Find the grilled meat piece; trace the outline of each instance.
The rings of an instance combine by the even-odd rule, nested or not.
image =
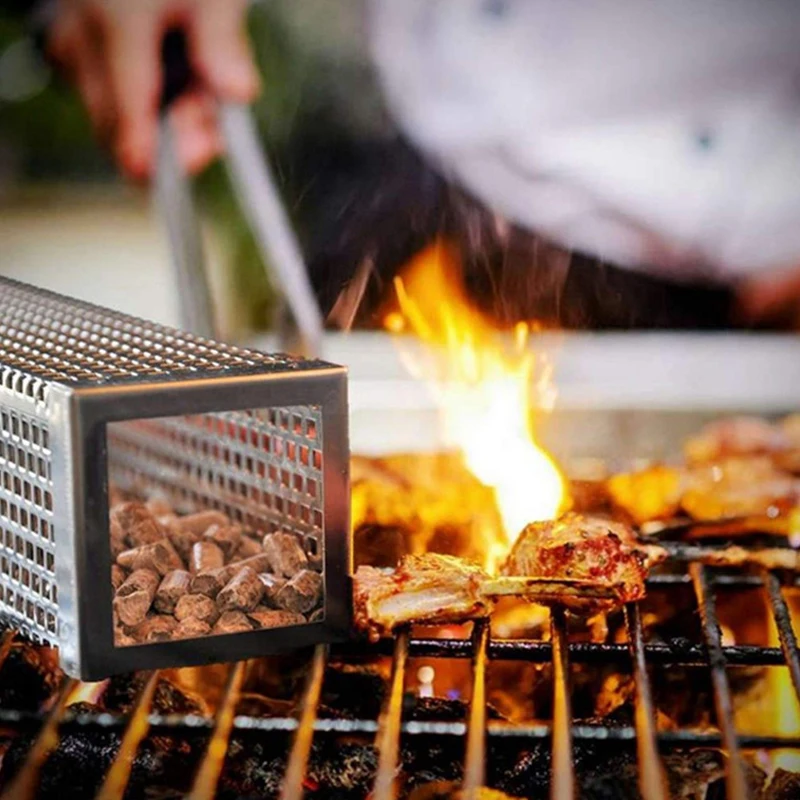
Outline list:
[[[367,631],[373,640],[405,623],[447,624],[488,615],[492,604],[482,595],[482,584],[490,577],[478,566],[459,558],[433,553],[405,557],[394,570],[362,566],[358,568],[354,580],[354,617],[357,627]]]
[[[681,499],[681,506],[695,520],[712,521],[744,517],[762,516],[768,519],[787,514],[796,507],[800,498],[800,481],[779,469],[766,457],[752,458],[731,458],[724,461],[689,470],[684,478],[684,489]]]
[[[774,521],[779,517],[785,517],[797,506],[800,499],[800,480],[781,469],[767,456],[728,457],[717,462],[686,467],[653,466],[638,472],[617,474],[608,480],[607,485],[615,506],[638,524],[671,518],[682,510],[693,519],[706,522],[748,518],[753,519],[750,528],[758,524],[756,520]]]
[[[791,441],[786,430],[758,417],[736,416],[713,421],[705,426],[701,431],[687,440],[684,446],[684,454],[688,463],[693,464],[709,463],[733,456],[743,456],[778,453],[789,448]]]
[[[645,593],[645,581],[649,568],[665,558],[665,553],[661,548],[640,543],[627,525],[602,518],[569,513],[554,521],[532,523],[525,528],[518,538],[501,570],[505,576],[533,576],[545,579],[586,582],[591,585],[609,589],[611,597],[596,597],[577,592],[565,592],[556,601],[570,610],[583,612],[611,610],[625,603],[641,599]]]

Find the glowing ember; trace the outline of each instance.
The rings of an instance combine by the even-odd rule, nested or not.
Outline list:
[[[495,564],[528,522],[555,518],[566,504],[565,482],[555,463],[536,441],[531,426],[531,409],[552,407],[554,395],[549,364],[529,348],[529,326],[520,323],[510,338],[490,325],[481,313],[470,305],[458,276],[459,260],[455,250],[439,242],[418,255],[395,282],[400,311],[389,314],[384,321],[387,329],[395,333],[410,330],[428,346],[424,353],[403,349],[406,363],[412,374],[428,382],[435,394],[441,413],[446,444],[459,448],[469,469],[482,483],[493,489],[505,531],[486,531],[488,566]]]

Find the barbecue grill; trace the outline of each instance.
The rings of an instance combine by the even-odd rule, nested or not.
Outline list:
[[[692,590],[701,622],[701,638],[646,642],[639,603],[625,607],[627,644],[599,644],[571,641],[563,612],[552,612],[550,641],[493,638],[485,622],[474,623],[470,637],[452,638],[419,637],[407,628],[375,645],[357,641],[339,645],[318,645],[309,656],[305,684],[293,715],[236,715],[246,668],[243,661],[230,666],[225,691],[214,718],[153,713],[152,704],[159,673],[151,672],[132,711],[125,715],[76,711],[66,705],[76,681],[67,679],[46,713],[27,713],[8,708],[0,709],[0,725],[9,730],[40,730],[13,784],[6,788],[6,797],[32,796],[42,764],[56,745],[58,732],[77,730],[85,733],[115,730],[122,734],[122,743],[97,795],[105,798],[122,797],[130,779],[132,759],[146,737],[167,735],[178,741],[205,736],[204,754],[193,776],[192,798],[213,798],[224,768],[225,754],[232,737],[245,735],[249,741],[290,733],[281,798],[299,798],[312,789],[306,779],[312,744],[337,736],[374,738],[378,766],[370,785],[376,800],[394,796],[402,741],[463,741],[462,786],[468,797],[487,782],[487,747],[504,740],[549,747],[551,764],[550,796],[558,800],[576,797],[581,766],[574,767],[573,751],[590,743],[636,744],[640,792],[648,800],[670,796],[664,782],[663,755],[682,748],[719,747],[728,753],[725,780],[727,797],[737,800],[750,797],[741,751],[755,749],[772,750],[800,747],[800,737],[743,735],[735,729],[729,678],[731,668],[788,666],[796,696],[800,699],[800,654],[787,607],[786,593],[800,583],[777,573],[708,568],[689,559],[666,565],[669,569],[649,577],[648,588],[667,594]],[[486,672],[503,660],[552,665],[552,719],[543,723],[517,723],[489,718],[486,697]],[[391,674],[381,713],[377,717],[327,718],[318,714],[326,665],[333,659],[353,664],[377,654],[391,656]],[[409,717],[404,698],[409,683],[408,660],[419,657],[470,662],[471,688],[466,718],[420,721]],[[658,730],[648,668],[693,668],[711,678],[717,731],[693,729]],[[632,725],[576,722],[571,712],[570,667],[577,664],[617,666],[636,680],[635,711]],[[782,646],[723,645],[716,608],[717,592],[742,592],[761,587],[765,591]],[[675,443],[675,420],[681,431],[697,418],[696,404],[689,397],[681,414],[673,395],[665,394],[668,411],[642,410],[650,422],[672,424],[662,431],[663,442]],[[789,410],[796,399],[788,392],[771,397],[728,396],[727,410],[751,407],[754,403],[770,411]],[[355,415],[382,411],[368,402],[375,387],[360,385],[357,371],[352,391]],[[614,419],[613,403],[625,409],[624,387],[619,387],[613,399],[595,394],[597,416]],[[635,426],[628,425],[614,443],[636,451]],[[374,449],[380,449],[381,428],[360,431]],[[5,660],[13,643],[13,633],[6,633],[0,654]],[[567,382],[561,385],[568,404],[574,390]],[[584,410],[572,406],[561,413],[581,416]],[[794,369],[791,359],[778,382]],[[714,366],[704,378],[713,386]],[[394,402],[403,393],[392,392]],[[707,404],[700,417],[710,412]]]
[[[192,798],[214,798],[229,739],[235,732],[255,736],[291,732],[293,737],[287,760],[281,798],[301,798],[307,787],[303,782],[313,740],[338,735],[375,737],[378,760],[373,797],[392,798],[397,772],[401,737],[454,737],[464,739],[463,789],[472,793],[486,782],[486,741],[507,736],[523,743],[551,740],[551,797],[563,800],[577,796],[573,752],[576,742],[636,742],[641,795],[646,799],[667,798],[659,752],[688,747],[722,747],[728,754],[726,779],[727,796],[739,800],[749,797],[740,750],[800,748],[800,737],[738,735],[734,727],[727,671],[731,667],[787,665],[800,698],[800,655],[784,597],[786,586],[777,575],[722,574],[690,562],[683,573],[652,576],[649,586],[667,591],[691,583],[702,620],[703,641],[675,640],[651,645],[644,641],[640,610],[635,603],[625,608],[629,644],[570,643],[563,612],[552,613],[552,642],[493,639],[485,623],[475,623],[471,638],[447,639],[413,637],[407,629],[375,645],[355,643],[334,647],[333,656],[346,659],[379,653],[392,655],[391,680],[379,719],[319,719],[316,714],[329,646],[318,645],[310,660],[298,716],[251,717],[235,715],[245,669],[244,661],[231,666],[224,696],[214,719],[151,714],[150,707],[159,673],[151,673],[130,715],[72,713],[65,704],[76,683],[70,679],[63,685],[51,710],[45,715],[0,709],[0,722],[4,728],[22,729],[41,724],[40,732],[13,786],[15,792],[34,789],[39,769],[57,741],[57,731],[75,728],[85,732],[110,729],[123,731],[122,744],[97,796],[122,798],[136,750],[145,736],[196,737],[201,730],[207,737],[206,753],[195,774]],[[472,687],[467,719],[426,722],[404,720],[404,690],[408,658],[469,659],[472,672]],[[487,719],[485,679],[491,663],[503,660],[553,664],[553,717],[550,724],[519,724]],[[689,666],[710,673],[719,733],[688,729],[657,732],[647,666]],[[573,724],[570,707],[569,669],[575,663],[617,665],[633,674],[636,686],[635,725]],[[722,646],[715,608],[715,590],[749,589],[764,586],[781,640],[781,648],[740,645]],[[6,634],[2,651],[7,656],[11,634]],[[7,789],[9,797],[24,797]]]

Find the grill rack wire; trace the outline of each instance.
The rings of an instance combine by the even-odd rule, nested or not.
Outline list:
[[[800,749],[800,736],[739,735],[735,730],[727,668],[742,666],[788,666],[796,697],[800,702],[800,655],[785,596],[786,590],[800,586],[800,577],[785,582],[779,574],[763,570],[757,574],[721,572],[691,561],[685,573],[650,576],[649,588],[692,586],[702,625],[703,641],[645,642],[639,605],[632,602],[625,609],[628,644],[569,643],[564,611],[555,608],[551,616],[551,641],[491,639],[487,621],[475,622],[470,639],[413,638],[406,628],[372,646],[356,642],[337,646],[337,655],[393,655],[389,687],[379,719],[321,719],[316,716],[330,646],[318,645],[314,650],[295,718],[235,716],[246,662],[232,664],[223,698],[214,719],[152,713],[151,704],[160,673],[152,671],[129,714],[72,714],[65,703],[78,682],[67,678],[47,714],[0,709],[0,725],[19,730],[39,726],[39,732],[19,772],[0,798],[34,798],[41,766],[58,744],[58,732],[77,725],[82,729],[123,730],[121,745],[97,796],[106,800],[124,797],[137,747],[148,734],[193,735],[206,729],[210,735],[189,796],[195,800],[214,798],[231,733],[293,732],[280,800],[299,800],[304,794],[304,778],[314,735],[335,734],[374,735],[379,759],[372,796],[376,800],[396,797],[400,736],[434,735],[466,738],[462,787],[465,797],[477,797],[477,789],[484,785],[487,738],[508,737],[531,741],[551,739],[551,800],[571,800],[579,795],[572,763],[574,740],[636,741],[640,793],[645,800],[665,800],[669,797],[659,753],[663,748],[718,747],[727,752],[726,793],[731,800],[749,798],[741,749]],[[470,659],[472,671],[472,688],[466,721],[403,721],[404,682],[409,657]],[[487,719],[485,684],[487,664],[495,659],[553,664],[553,718],[551,724],[519,724]],[[689,729],[657,731],[647,666],[660,664],[707,668],[711,679],[718,732]],[[633,726],[612,727],[596,724],[573,724],[570,708],[569,671],[571,663],[617,664],[631,668],[636,688]],[[715,589],[750,589],[763,586],[779,636],[780,647],[722,644],[715,600]],[[0,644],[0,667],[7,656],[15,633],[8,631]]]

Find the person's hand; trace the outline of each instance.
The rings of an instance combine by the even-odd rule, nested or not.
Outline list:
[[[193,173],[201,169],[220,152],[221,143],[214,111],[214,98],[240,103],[252,101],[260,87],[245,32],[246,0],[61,0],[49,45],[52,56],[67,69],[77,85],[99,137],[110,145],[120,165],[129,176],[140,181],[152,176],[155,155],[158,108],[162,85],[161,42],[167,28],[181,28],[186,33],[191,64],[196,80],[193,86],[173,104],[171,111],[178,142],[178,153],[184,167]]]
[[[800,266],[757,278],[753,278],[743,284],[738,291],[739,310],[743,321],[748,324],[758,326],[774,326],[791,330],[800,331]]]

